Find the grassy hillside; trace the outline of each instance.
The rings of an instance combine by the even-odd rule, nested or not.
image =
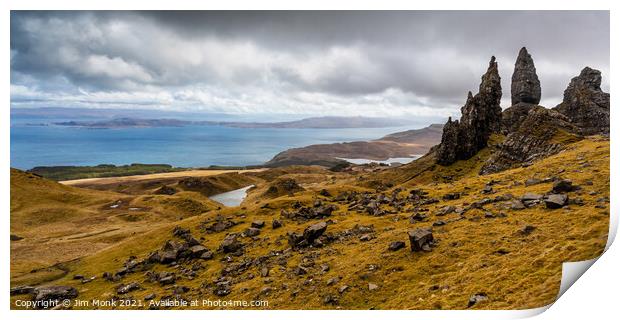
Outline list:
[[[530,165],[482,177],[477,173],[493,148],[504,137],[496,136],[492,146],[471,159],[446,167],[435,165],[432,153],[409,165],[376,173],[328,173],[317,168],[282,168],[251,174],[257,185],[240,207],[215,209],[185,217],[182,221],[149,223],[148,230],[119,240],[112,246],[63,264],[64,272],[46,283],[70,285],[78,289],[80,299],[136,298],[149,308],[145,296],[154,294],[155,298],[267,300],[271,309],[463,309],[467,308],[500,309],[519,309],[539,307],[552,302],[558,293],[562,262],[591,259],[601,254],[606,242],[609,219],[609,140],[595,136],[570,144],[565,151]],[[182,259],[176,264],[145,263],[115,281],[102,279],[103,272],[115,273],[132,255],[139,262],[170,240],[182,241],[172,233],[175,227],[187,228],[193,237],[214,253],[213,260]],[[543,203],[520,209],[514,205],[526,193],[546,194],[557,179],[569,179],[581,189],[569,192],[569,205],[559,209],[547,209]],[[307,227],[321,221],[327,221],[327,231],[320,239],[322,244],[293,250],[287,241],[289,232],[301,233]],[[429,252],[411,252],[406,232],[418,228],[430,228],[436,241]],[[76,193],[69,202],[87,202],[94,213],[96,207],[114,199],[114,192],[63,189]],[[26,219],[17,219],[32,211],[23,201],[32,191],[25,190],[21,203],[14,206],[12,185],[11,230],[26,232]],[[292,178],[303,189],[273,197],[264,195],[269,188],[282,178]],[[236,232],[244,247],[243,254],[225,253],[218,249],[225,237]],[[176,203],[164,208],[156,195],[142,195],[132,200],[168,212],[179,208]],[[304,219],[291,214],[310,207],[310,213],[328,206],[335,206],[329,217]],[[175,284],[162,284],[148,280],[147,271],[155,274],[166,271],[176,274]],[[376,210],[384,215],[370,215],[370,205],[357,206],[353,201],[366,198],[379,200],[384,197],[393,200],[379,201]],[[184,191],[175,195],[175,201],[200,201],[209,206],[199,192]],[[242,236],[256,219],[266,223],[257,236]],[[141,289],[119,294],[118,287],[136,282]],[[32,284],[32,279],[15,277],[12,272],[11,285]],[[213,231],[210,226],[219,221],[233,221],[223,230]],[[12,266],[23,258],[13,252],[20,241],[11,242]],[[86,284],[72,278],[77,274],[98,277]],[[405,241],[406,248],[394,251],[387,249],[395,241]],[[46,196],[35,202],[43,206],[59,200]],[[487,297],[470,306],[469,299],[474,295]],[[216,295],[225,283],[230,292],[224,296]],[[97,194],[92,198],[80,198],[81,192]],[[282,227],[274,229],[271,224],[276,219],[282,222]],[[344,196],[353,191],[359,192],[350,201]],[[451,212],[441,215],[447,206],[453,206]],[[92,213],[74,213],[75,219]]]
[[[180,219],[210,211],[221,205],[197,193],[182,192],[173,196],[163,195],[151,195],[131,196],[108,191],[92,190],[68,186],[19,170],[11,169],[11,236],[11,275],[12,281],[34,283],[45,280],[51,275],[57,275],[60,264],[99,251],[124,239],[134,237],[151,229]]]
[[[49,179],[57,181],[92,178],[107,177],[129,176],[134,175],[141,175],[166,172],[173,172],[187,170],[186,168],[179,168],[164,164],[135,164],[118,166],[107,164],[93,166],[60,166],[38,167],[34,168],[28,171]]]

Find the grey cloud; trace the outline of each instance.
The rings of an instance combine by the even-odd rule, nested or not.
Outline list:
[[[609,13],[605,11],[466,11],[308,12],[184,12],[180,11],[116,12],[32,12],[14,11],[11,15],[11,84],[33,89],[18,97],[20,101],[45,99],[50,96],[79,100],[84,90],[102,95],[99,99],[85,98],[93,104],[105,102],[105,96],[114,103],[151,102],[157,107],[231,109],[245,113],[267,108],[283,110],[311,110],[318,113],[341,109],[347,112],[363,112],[372,101],[380,108],[416,113],[416,108],[443,115],[457,112],[468,90],[475,91],[491,55],[498,57],[505,96],[509,96],[509,80],[518,49],[527,45],[535,60],[543,88],[543,101],[557,102],[570,79],[586,65],[602,70],[606,87],[609,80]],[[165,92],[165,98],[158,99],[158,93]]]

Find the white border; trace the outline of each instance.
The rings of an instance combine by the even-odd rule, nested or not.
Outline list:
[[[9,170],[10,116],[10,50],[9,46],[10,26],[10,10],[93,10],[106,9],[195,10],[236,9],[259,10],[273,9],[380,10],[406,9],[415,10],[557,10],[611,10],[611,57],[618,57],[617,42],[612,35],[619,35],[616,11],[619,1],[592,0],[579,2],[527,0],[509,2],[477,0],[461,1],[456,0],[415,2],[383,0],[364,3],[327,0],[315,0],[310,2],[274,0],[251,1],[229,0],[225,2],[208,2],[202,5],[196,1],[151,0],[147,2],[120,0],[109,0],[96,3],[92,1],[62,0],[47,1],[43,0],[6,0],[0,2],[3,10],[0,17],[2,69],[2,85],[1,90],[4,104],[1,110],[2,118],[2,160],[5,170],[0,170],[3,183],[1,198],[4,205],[2,249],[3,262],[0,266],[3,275],[0,301],[9,302],[9,267],[9,205]],[[620,256],[617,247],[610,247],[618,226],[618,207],[612,198],[610,209],[611,218],[610,229],[610,238],[607,245],[608,250],[588,272],[551,308],[539,317],[550,319],[581,317],[589,317],[593,315],[608,316],[616,312],[619,280]],[[167,319],[178,317],[185,319],[203,318],[230,319],[242,318],[265,319],[293,318],[308,319],[339,317],[362,319],[371,319],[378,315],[377,311],[273,311],[269,312],[255,311],[101,311],[10,311],[8,303],[0,303],[3,319],[41,319],[68,319],[77,318],[108,319],[113,318],[126,319],[130,317],[157,319]],[[436,319],[482,319],[521,318],[541,314],[548,306],[543,308],[517,311],[379,311],[382,316],[397,319],[413,318]],[[618,149],[615,142],[619,139],[617,131],[612,130],[611,177],[617,178],[618,160]],[[612,124],[615,118],[614,108],[619,100],[612,94]],[[612,178],[611,195],[617,194],[617,182]],[[584,265],[589,263],[579,263],[577,279],[585,270]],[[616,64],[611,60],[611,76],[615,74]],[[615,82],[610,79],[611,91],[616,92],[613,88]]]

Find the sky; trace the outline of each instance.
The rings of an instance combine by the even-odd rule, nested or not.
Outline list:
[[[570,80],[586,65],[599,70],[603,73],[603,90],[609,92],[609,13],[605,11],[390,11],[325,12],[161,11],[136,12],[122,11],[33,11],[12,11],[11,16],[11,107],[69,107],[154,109],[170,111],[211,112],[247,115],[269,114],[402,117],[439,118],[459,115],[469,90],[475,92],[493,54],[497,57],[503,89],[502,108],[510,106],[510,80],[519,49],[525,45],[533,57],[542,88],[542,105],[552,107],[561,102],[563,92]]]

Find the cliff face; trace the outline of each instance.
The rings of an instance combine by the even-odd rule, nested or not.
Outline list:
[[[481,174],[494,173],[521,165],[529,165],[532,161],[555,154],[563,150],[566,144],[580,140],[583,135],[602,134],[609,134],[609,94],[601,91],[601,72],[587,67],[582,70],[580,75],[572,79],[564,94],[564,101],[554,109],[548,109],[538,105],[541,97],[541,89],[533,59],[526,48],[522,48],[518,55],[512,77],[511,90],[512,105],[502,112],[500,107],[501,89],[495,58],[491,60],[489,68],[483,77],[479,93],[474,96],[470,93],[465,104],[461,110],[461,119],[454,121],[450,118],[444,127],[441,144],[435,148],[437,163],[443,165],[449,165],[459,160],[469,159],[486,146],[491,134],[497,132],[506,136],[504,141],[496,146],[497,150],[486,162],[480,171]]]
[[[563,102],[553,109],[567,116],[571,122],[580,128],[581,133],[585,135],[598,134],[609,134],[610,118],[610,94],[603,92],[600,86],[602,79],[601,72],[597,70],[586,67],[581,71],[579,76],[573,78],[564,93]]]
[[[491,155],[480,170],[480,174],[486,174],[499,172],[516,166],[523,165],[527,166],[533,161],[555,154],[564,149],[566,144],[580,140],[580,136],[574,134],[578,129],[570,123],[568,118],[557,112],[540,106],[532,106],[517,128],[508,135],[503,143],[498,146],[498,151]]]
[[[486,73],[482,76],[482,80],[478,92],[474,97],[470,91],[465,105],[461,109],[461,119],[454,121],[450,119],[444,127],[441,143],[437,149],[437,162],[442,165],[449,165],[459,160],[465,160],[470,158],[480,150],[486,147],[491,133],[499,131],[501,124],[501,111],[500,102],[502,93],[497,63],[494,56],[492,57]]]

